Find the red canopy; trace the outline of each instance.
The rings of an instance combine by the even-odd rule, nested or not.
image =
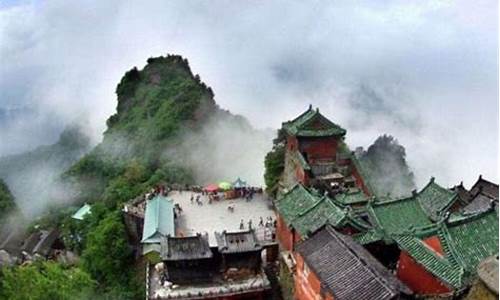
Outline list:
[[[207,185],[204,189],[205,191],[210,192],[214,192],[218,191],[219,188],[217,184],[211,184]]]

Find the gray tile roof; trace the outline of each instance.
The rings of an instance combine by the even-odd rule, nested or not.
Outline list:
[[[38,254],[43,256],[47,256],[50,252],[52,248],[52,247],[58,238],[60,233],[58,229],[52,229],[48,231],[41,231],[42,235],[41,233],[40,239],[36,246],[33,248],[32,253],[34,254]]]
[[[215,232],[219,253],[237,253],[253,251],[258,251],[262,249],[262,247],[257,239],[253,230],[246,230],[248,231],[230,232],[224,231],[221,233]]]
[[[162,260],[167,261],[190,260],[195,260],[200,259],[211,258],[213,254],[209,246],[208,239],[207,235],[196,234],[198,235],[186,237],[174,237],[168,236],[162,239],[161,244],[161,251],[160,253]]]
[[[41,231],[38,231],[34,232],[25,240],[21,250],[29,254],[33,254],[33,251],[37,244],[38,244],[41,237],[42,233]]]
[[[470,203],[463,208],[463,212],[466,214],[471,214],[488,211],[492,207],[493,203],[494,200],[481,193],[479,193],[472,199]]]
[[[462,206],[464,206],[468,204],[472,199],[472,198],[468,190],[464,187],[462,182],[459,184],[449,189],[453,191],[458,194],[458,200]]]
[[[470,190],[470,195],[475,196],[479,193],[481,193],[489,197],[498,201],[499,197],[499,189],[498,184],[496,184],[482,178],[482,176],[479,176],[479,178],[475,184],[474,184]]]
[[[383,299],[398,299],[401,293],[410,295],[411,291],[374,258],[368,251],[354,241],[351,237],[343,235],[337,232],[330,226],[326,226],[317,232],[308,239],[298,245],[296,250],[304,259],[306,264],[316,275],[320,280],[322,289],[331,293],[336,300],[365,299],[376,300]]]

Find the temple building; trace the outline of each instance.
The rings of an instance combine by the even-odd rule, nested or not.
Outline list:
[[[149,255],[151,261],[158,261],[158,257],[161,251],[161,245],[162,238],[175,235],[174,216],[174,206],[172,200],[163,196],[159,195],[150,200],[146,200],[146,204],[145,215],[141,242],[143,247],[142,255]]]
[[[180,237],[174,237],[168,236],[161,241],[161,263],[157,264],[155,268],[148,271],[149,275],[153,280],[149,280],[148,291],[148,297],[156,299],[266,299],[270,289],[270,283],[262,268],[261,257],[263,249],[252,230],[247,231],[215,233],[218,245],[217,247],[210,247],[207,235],[198,234],[194,236]]]
[[[210,282],[215,272],[214,256],[208,244],[208,238],[206,235],[196,234],[198,235],[187,237],[173,237],[169,236],[162,239],[161,246],[161,259],[165,265],[165,274],[168,281],[178,284],[188,284]]]
[[[350,210],[341,205],[352,202],[356,203],[360,201],[366,202],[367,198],[360,192],[353,194],[342,194],[340,199],[332,198],[318,194],[316,191],[308,189],[300,184],[299,183],[275,202],[278,213],[277,220],[277,237],[283,249],[291,252],[297,242],[308,237],[313,232],[325,225],[329,224],[346,233],[356,233],[363,232],[372,226],[358,216],[354,210]]]
[[[412,291],[401,282],[366,250],[351,238],[336,231],[330,226],[326,226],[315,233],[308,239],[297,245],[296,265],[295,295],[297,299],[307,299],[344,300],[359,299],[384,300],[401,299],[412,294]]]
[[[217,241],[217,248],[221,258],[221,269],[226,278],[237,278],[251,274],[255,275],[261,272],[261,267],[262,263],[261,254],[263,248],[255,235],[254,230],[248,230],[244,231],[229,232],[225,231],[221,233],[216,232],[215,234]]]
[[[155,189],[125,203],[122,211],[130,242],[135,250],[137,261],[145,265],[146,299],[177,299],[181,300],[204,299],[266,299],[272,291],[270,279],[264,270],[268,266],[274,266],[279,256],[279,250],[275,237],[275,226],[272,202],[260,194],[254,195],[252,199],[236,198],[214,200],[197,190],[184,191],[178,190]],[[235,189],[240,188],[246,184],[239,178],[235,183]]]
[[[489,256],[497,254],[499,245],[498,240],[498,207],[495,205],[488,211],[470,215],[459,213],[451,214],[445,222],[439,223],[424,237],[420,237],[411,232],[401,232],[392,236],[402,251],[399,261],[397,271],[398,277],[404,282],[416,293],[423,295],[435,295],[440,294],[457,295],[470,286],[477,275],[476,269],[481,261]]]
[[[450,189],[440,186],[433,177],[423,188],[404,197],[374,196],[372,187],[355,155],[350,152],[344,142],[346,131],[310,107],[307,111],[291,121],[283,123],[282,130],[286,136],[285,166],[281,181],[281,188],[274,202],[277,216],[276,234],[280,245],[282,269],[281,277],[293,281],[294,297],[298,299],[394,299],[405,298],[410,292],[420,296],[439,296],[452,297],[463,294],[477,278],[477,266],[481,260],[498,253],[498,185],[479,177],[478,181],[468,190],[461,184]],[[350,253],[357,257],[365,271],[349,273],[336,264],[344,261]],[[373,270],[385,270],[375,276],[378,286],[372,289],[361,274]],[[397,275],[397,279],[386,276],[392,272]],[[390,282],[399,284],[391,286],[385,278],[391,278]],[[355,259],[349,265],[356,265]],[[363,294],[363,287],[368,291]]]
[[[286,188],[291,188],[297,183],[318,188],[323,192],[328,192],[332,196],[336,193],[346,189],[358,187],[367,194],[371,193],[369,188],[365,183],[356,164],[354,157],[344,142],[346,130],[332,122],[320,113],[318,109],[314,110],[311,105],[308,110],[292,120],[282,124],[282,130],[286,136],[285,168],[282,182]]]

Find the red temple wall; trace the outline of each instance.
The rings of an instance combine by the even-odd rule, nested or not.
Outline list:
[[[364,182],[364,180],[353,163],[351,164],[352,170],[352,174],[354,177],[356,182],[356,186],[358,186],[367,196],[371,196],[371,194]]]
[[[424,267],[419,264],[406,252],[402,250],[399,260],[397,270],[397,277],[417,294],[430,295],[449,293],[451,291],[448,287],[432,274],[427,271]]]
[[[331,160],[336,160],[337,143],[337,139],[334,137],[319,137],[317,138],[301,138],[299,141],[299,148],[301,153],[307,153],[307,158],[310,163],[312,163],[316,160],[326,159]]]
[[[299,300],[310,300],[325,299],[325,298],[321,296],[321,284],[319,279],[310,268],[308,274],[304,274],[304,261],[302,257],[298,254],[295,255],[296,265],[296,275],[294,276],[295,282],[294,281],[295,291],[295,298]],[[333,296],[327,294],[326,299],[328,300],[333,300]]]
[[[294,151],[298,149],[298,141],[296,137],[294,136],[287,136],[287,142],[286,140],[287,145],[287,149],[291,151]]]
[[[278,215],[277,220],[276,237],[277,235],[278,240],[283,248],[288,251],[292,251],[294,242],[294,237],[292,232],[288,227],[280,215]]]
[[[300,167],[298,165],[295,171],[295,175],[297,182],[301,183],[302,185],[307,186],[309,185],[309,178],[308,174]]]

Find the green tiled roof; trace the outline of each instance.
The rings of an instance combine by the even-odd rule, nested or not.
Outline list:
[[[327,197],[323,197],[312,191],[307,190],[303,185],[297,184],[279,200],[277,201],[276,206],[279,213],[282,217],[287,225],[293,227],[297,232],[303,236],[315,231],[327,223],[336,226],[343,222],[347,212],[334,204],[332,200]]]
[[[145,213],[143,233],[142,243],[160,243],[162,237],[170,235],[174,237],[175,233],[174,222],[173,201],[170,199],[159,195],[154,198],[147,201]]]
[[[302,211],[310,207],[320,200],[320,197],[317,195],[309,192],[304,186],[300,184],[296,184],[293,188],[283,195],[276,203],[276,207],[282,217],[289,226],[292,220]]]
[[[344,193],[340,193],[335,196],[334,199],[335,202],[345,206],[356,204],[362,204],[367,202],[368,200],[367,196],[362,192],[358,189],[353,189]]]
[[[420,192],[416,193],[409,197],[394,200],[390,199],[379,198],[374,203],[370,203],[371,208],[369,210],[379,226],[388,236],[397,233],[412,231],[419,236],[427,235],[430,232],[435,231],[433,224],[444,219],[445,214],[454,201],[458,199],[457,194],[438,185],[432,179]]]
[[[445,211],[458,199],[458,195],[453,191],[447,189],[440,186],[434,182],[434,178],[432,178],[428,184],[415,196],[419,202],[428,215],[432,220],[437,221],[442,218]]]
[[[73,219],[82,220],[83,220],[86,215],[91,213],[91,207],[90,205],[85,203],[82,207],[77,210],[72,216]]]
[[[446,244],[447,255],[455,256],[462,266],[469,272],[475,272],[476,268],[481,260],[498,252],[499,242],[498,214],[494,209],[482,214],[472,216],[467,220],[462,220],[448,224],[445,228],[445,234],[441,235],[442,244]]]
[[[369,222],[365,220],[360,216],[354,213],[352,209],[348,207],[348,214],[345,223],[350,225],[355,228],[361,231],[371,230],[371,229],[375,227]]]
[[[410,234],[400,234],[392,236],[392,237],[401,249],[406,251],[414,259],[427,270],[448,284],[453,287],[458,288],[462,285],[462,277],[464,273],[463,268],[454,264],[449,260],[439,255],[418,238]]]
[[[364,245],[381,240],[385,237],[384,236],[383,233],[376,229],[372,229],[370,230],[356,234],[352,236],[354,240],[355,240],[362,245]]]
[[[321,227],[326,224],[330,224],[335,227],[341,224],[344,220],[346,216],[346,212],[332,203],[331,199],[324,197],[310,207],[298,214],[298,215],[291,223],[292,227],[302,236],[305,236],[315,231]]]
[[[313,110],[311,105],[308,110],[293,120],[283,123],[282,126],[290,135],[305,137],[339,136],[344,136],[347,131],[329,120],[320,113],[318,109]]]
[[[483,259],[498,252],[498,236],[499,232],[498,227],[498,214],[496,210],[491,210],[488,212],[469,216],[468,218],[462,218],[446,223],[442,222],[434,226],[439,229],[435,234],[439,239],[445,256],[440,255],[424,244],[414,233],[407,233],[395,234],[391,236],[396,242],[401,249],[407,251],[412,258],[430,272],[452,287],[457,289],[461,288],[468,283],[474,278],[477,266]]]
[[[371,195],[375,195],[375,190],[372,186],[368,174],[369,173],[366,169],[366,168],[356,156],[356,155],[351,154],[351,160],[354,166],[362,178],[365,185]]]
[[[426,213],[422,208],[417,200],[413,197],[406,198],[369,204],[369,211],[375,220],[378,226],[388,235],[389,235],[432,225],[432,222],[426,214]]]

